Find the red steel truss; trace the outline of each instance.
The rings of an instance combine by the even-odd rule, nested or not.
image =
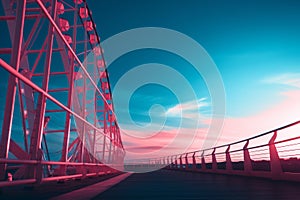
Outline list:
[[[6,98],[5,109],[2,124],[0,151],[0,186],[2,186],[65,179],[76,177],[80,178],[105,173],[111,173],[117,170],[122,170],[125,153],[114,111],[108,75],[98,34],[86,1],[80,0],[2,0],[4,15],[0,17],[1,31],[6,32],[12,42],[10,47],[0,47],[0,66],[8,72],[8,79],[7,90],[2,92]],[[2,30],[6,22],[8,29]],[[1,35],[1,40],[7,39]]]

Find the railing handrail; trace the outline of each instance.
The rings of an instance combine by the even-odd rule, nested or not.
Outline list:
[[[231,145],[239,144],[240,143],[248,141],[246,140],[251,140],[267,135],[276,131],[279,131],[290,127],[296,125],[300,123],[300,120],[297,121],[284,126],[274,129],[270,131],[265,132],[251,137],[238,141],[222,145],[220,145],[218,146],[205,149],[196,151],[186,152],[189,153],[205,151],[213,149],[216,149],[224,147]]]
[[[185,153],[176,154],[165,156],[159,157],[160,158],[172,157],[176,156],[180,156],[184,154],[190,154],[200,152],[202,152],[215,149],[226,147],[230,145],[233,145],[252,140],[275,132],[275,131],[279,131],[293,126],[299,124],[300,124],[300,120],[296,121],[287,125],[265,132],[262,133],[245,139],[238,141],[221,145],[214,147],[207,148],[194,151],[184,152]],[[300,139],[300,135],[299,137],[296,137],[287,139],[280,141],[275,142],[274,144],[276,144],[289,141],[296,139]],[[264,145],[260,145],[252,147],[246,148],[248,149],[252,149],[262,147],[270,145],[268,144],[262,144]],[[135,159],[138,160],[151,160],[158,159],[158,157],[155,157],[157,158],[139,159]],[[235,152],[243,150],[244,149],[238,149],[240,150],[235,150],[229,151],[231,154],[231,152]],[[207,154],[209,155],[205,155],[203,156],[208,156],[212,154]],[[221,152],[224,153],[226,152]],[[131,160],[134,161],[136,160]]]

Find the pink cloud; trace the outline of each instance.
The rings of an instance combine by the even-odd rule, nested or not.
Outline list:
[[[299,102],[300,96],[300,89],[296,89],[281,93],[283,97],[281,101],[268,108],[253,115],[244,117],[233,117],[227,116],[224,121],[223,127],[215,145],[221,145],[245,139],[280,127],[296,121],[300,119],[300,106]],[[130,137],[130,134],[122,137],[124,141],[130,141],[131,145],[126,147],[127,151],[127,156],[130,158],[141,158],[158,157],[168,155],[172,155],[189,151],[202,149],[203,142],[206,140],[216,141],[213,135],[208,135],[208,128],[200,128],[197,130],[193,130],[186,128],[182,128],[180,131],[176,128],[168,130],[163,130],[156,134],[144,139]],[[277,141],[288,138],[299,136],[300,130],[300,125],[295,126],[278,132]],[[298,79],[293,78],[289,80],[287,76],[284,76],[272,79],[271,83],[283,84],[295,87],[300,87]],[[250,142],[250,145],[254,146],[263,143],[267,143],[272,135]],[[181,105],[180,109],[194,109],[189,104]],[[212,120],[207,118],[207,119],[202,122],[209,125]],[[174,113],[178,107],[175,106],[170,112]],[[245,144],[242,144],[238,146],[240,148]],[[218,120],[216,117],[214,120]]]

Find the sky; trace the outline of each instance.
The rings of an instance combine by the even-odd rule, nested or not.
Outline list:
[[[88,1],[102,42],[116,34],[127,30],[144,27],[160,27],[174,30],[183,33],[198,42],[208,53],[218,68],[224,85],[226,96],[226,112],[223,127],[217,141],[213,145],[222,144],[246,138],[281,126],[296,121],[300,118],[300,108],[298,104],[300,84],[300,24],[299,1],[272,1],[262,0],[252,1],[224,0],[211,1],[205,0],[195,1],[191,0],[159,1],[109,0],[111,1]],[[122,112],[123,105],[115,107],[119,123],[124,132],[123,140],[129,153],[139,152],[143,149],[150,154],[163,147],[172,149],[172,145],[168,146],[164,141],[174,137],[165,136],[181,127],[184,132],[190,132],[195,122],[192,115],[186,116],[191,120],[183,128],[180,124],[180,109],[190,114],[201,114],[199,133],[193,136],[193,143],[188,149],[200,149],[205,139],[205,132],[209,126],[209,120],[216,117],[212,115],[213,107],[210,94],[204,80],[195,71],[191,65],[183,59],[169,52],[152,49],[144,49],[130,52],[120,57],[108,67],[112,89],[123,76],[138,65],[149,63],[159,63],[167,65],[180,73],[190,82],[198,98],[179,102],[175,95],[184,95],[185,88],[178,84],[179,94],[175,94],[168,88],[155,84],[142,85],[132,94],[129,105],[130,118]],[[152,122],[156,120],[166,120],[161,136],[151,137],[146,132],[156,128]],[[163,108],[156,113],[150,109],[153,104],[160,104]],[[164,79],[172,79],[172,77],[161,76],[158,69],[157,75]],[[139,131],[140,126],[145,127],[144,132]],[[127,93],[125,84],[122,92]],[[137,124],[132,126],[131,120]],[[149,114],[149,108],[153,115]],[[144,137],[143,141],[138,137]],[[184,140],[184,136],[179,139]]]
[[[103,0],[99,1],[87,0],[104,50],[104,56],[107,60],[126,47],[138,43],[142,40],[151,46],[157,38],[154,34],[142,35],[136,34],[134,40],[120,40],[118,44],[110,45],[114,39],[130,30],[134,31],[149,27],[176,32],[187,38],[202,46],[202,52],[184,49],[190,46],[172,37],[160,42],[163,47],[169,42],[176,48],[173,52],[157,48],[141,48],[126,52],[119,56],[108,65],[109,78],[113,94],[114,107],[121,130],[123,143],[129,159],[162,156],[196,150],[240,140],[277,128],[300,119],[300,47],[300,2],[296,0],[254,0],[250,1],[228,0],[175,0],[171,1],[147,0]],[[210,57],[209,65],[200,66],[200,71],[186,58],[191,54],[200,62]],[[296,135],[299,127],[289,131],[283,131],[278,136],[278,140]],[[216,106],[213,101],[220,101],[226,111],[223,116],[215,114]],[[212,99],[213,92],[225,94],[224,99]],[[220,80],[224,88],[217,90],[210,87]],[[7,76],[3,76],[0,86],[2,91],[6,88]],[[64,127],[63,121],[55,118],[53,126]],[[9,47],[9,40],[0,40],[0,47]],[[266,143],[269,138],[262,138],[262,140],[253,142],[251,145]],[[0,109],[4,110],[5,98],[0,98]],[[54,143],[62,143],[57,137],[49,138]],[[2,28],[0,34],[7,35],[6,29]],[[175,54],[184,50],[184,57]],[[15,125],[20,133],[21,127]],[[214,129],[213,124],[221,127]],[[1,27],[7,25],[2,21]],[[2,68],[0,74],[5,74]]]

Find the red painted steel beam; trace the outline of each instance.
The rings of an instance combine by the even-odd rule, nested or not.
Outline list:
[[[19,159],[27,159],[28,157],[28,153],[23,150],[16,142],[13,142],[15,141],[11,139],[10,142],[10,152]]]
[[[59,92],[68,92],[69,90],[69,88],[58,88],[54,89],[50,89],[48,90],[49,94],[51,91],[52,93]]]
[[[41,15],[39,14],[33,14],[29,15],[26,15],[25,18],[28,19],[35,19],[41,17]],[[0,20],[6,20],[4,21],[9,20],[14,20],[17,18],[14,16],[0,16]]]
[[[54,113],[61,112],[65,112],[65,110],[61,109],[55,109],[53,110],[47,110],[44,112],[49,113]]]
[[[30,159],[34,160],[39,159],[41,159],[39,153],[41,149],[42,136],[44,127],[44,122],[46,106],[46,96],[42,93],[40,93],[38,99],[38,100],[35,119],[34,126],[31,136],[30,143]],[[47,37],[47,48],[45,65],[44,70],[44,74],[42,87],[45,92],[48,93],[48,87],[49,83],[50,71],[52,56],[53,45],[54,35],[54,30],[53,26],[49,25]],[[40,178],[42,173],[41,169],[36,166],[29,168],[28,175],[27,173],[28,178],[35,178],[39,177],[40,180]],[[56,6],[57,2],[56,0],[52,0],[51,9],[51,14],[54,19],[56,18],[56,10],[57,12]]]
[[[51,76],[58,75],[66,75],[70,73],[68,72],[51,72],[50,74]],[[34,77],[43,76],[43,73],[36,73],[31,75]]]
[[[7,158],[8,156],[9,147],[11,134],[11,130],[13,117],[15,100],[16,96],[16,92],[18,79],[12,74],[9,75],[8,86],[6,96],[6,102],[3,122],[2,129],[1,141],[0,146],[0,158]],[[23,37],[24,22],[25,16],[26,0],[17,1],[17,6],[16,25],[13,44],[11,62],[14,70],[17,71],[19,70],[21,48]],[[6,164],[0,166],[0,180],[5,179],[6,168]]]
[[[70,52],[76,61],[83,71],[85,75],[90,81],[97,92],[103,99],[104,103],[110,108],[110,110],[115,117],[115,114],[113,110],[111,109],[110,105],[106,100],[104,96],[99,89],[97,85],[93,80],[89,73],[87,71],[74,51],[71,47],[62,33],[60,29],[52,18],[48,12],[46,7],[44,5],[41,0],[36,0],[36,1],[39,5],[41,8],[43,12],[50,22],[55,29],[58,34],[62,40],[65,44],[67,48]]]
[[[12,52],[12,48],[1,48],[0,50],[0,54],[11,54]]]
[[[87,134],[87,141],[90,140],[90,143],[93,143],[92,139],[94,139],[94,143],[96,141],[97,141],[97,145],[101,146],[102,149],[102,143],[100,144],[99,142],[99,138],[102,139],[102,137],[104,138],[108,137],[107,142],[106,140],[107,145],[103,145],[106,151],[103,152],[108,152],[110,152],[108,151],[110,148],[110,151],[114,151],[109,153],[112,154],[112,158],[113,160],[116,154],[117,156],[116,152],[119,148],[114,147],[113,150],[111,146],[116,144],[116,145],[120,147],[120,149],[124,147],[123,146],[119,136],[119,131],[116,124],[115,127],[110,127],[112,122],[115,122],[115,120],[111,120],[111,118],[107,117],[104,119],[106,123],[105,133],[107,133],[107,136],[104,136],[102,129],[97,127],[97,119],[93,120],[93,122],[92,123],[87,121],[85,117],[79,116],[81,117],[76,117],[77,111],[73,112],[70,112],[71,110],[70,106],[66,105],[68,106],[62,107],[61,113],[62,112],[66,112],[67,117],[68,116],[72,116],[72,115],[81,121],[81,123],[85,124],[85,125],[90,133],[93,129],[94,131],[94,138],[93,138],[92,134]],[[30,72],[28,74],[20,73],[14,76],[18,77],[18,75],[24,75],[24,77],[27,77],[29,81],[31,81],[34,85],[33,81],[37,79],[31,80],[30,80],[32,76],[43,76],[44,78],[44,73],[40,73],[34,74],[35,71],[41,71],[40,66],[41,62],[45,60],[45,58],[41,56],[45,54],[43,53],[48,51],[47,41],[47,37],[45,41],[40,40],[38,44],[38,45],[35,46],[35,49],[39,47],[36,46],[43,44],[40,50],[35,50],[29,49],[31,48],[31,44],[34,43],[36,37],[39,36],[45,35],[45,32],[41,33],[37,32],[39,31],[34,31],[34,28],[32,28],[27,38],[26,42],[22,41],[23,43],[22,49],[21,52],[21,56],[23,56],[21,66],[22,66],[27,70]],[[48,96],[53,97],[48,93],[51,92],[60,92],[64,90],[63,88],[59,88],[58,90],[54,89],[53,91],[51,90],[47,90],[43,88],[42,90],[46,92],[47,94],[43,93],[38,90],[34,89],[33,88],[34,92],[29,92],[24,91],[24,85],[28,90],[28,88],[32,91],[32,85],[29,84],[25,82],[23,83],[21,78],[20,77],[19,81],[23,90],[21,90],[20,94],[22,93],[24,94],[19,96],[24,99],[24,105],[20,107],[27,110],[28,115],[25,119],[26,125],[24,126],[26,131],[23,132],[25,133],[29,133],[27,134],[32,135],[32,129],[33,129],[32,125],[37,123],[30,122],[29,118],[27,117],[34,116],[36,112],[33,113],[28,106],[28,100],[33,102],[33,104],[36,104],[36,99],[35,99],[37,95],[32,95],[36,92],[41,92],[40,96],[44,95],[46,100],[46,98],[47,98],[52,101],[57,105],[61,107],[62,102],[60,106],[58,103],[60,103],[61,102],[54,98],[51,100]],[[62,58],[63,65],[65,70],[64,72],[50,72],[50,76],[55,75],[66,75],[66,76],[71,84],[72,80],[74,79],[69,77],[75,74],[71,73],[70,72],[70,65],[72,54],[72,50],[68,49],[68,44],[65,44],[64,38],[61,38],[61,31],[59,30],[60,31],[55,31],[55,37],[56,35],[57,43],[58,47],[54,47],[62,50],[63,49],[67,51],[59,52],[61,54]],[[27,55],[28,52],[30,52],[38,54],[36,59],[34,61],[34,65],[30,64],[32,66],[32,70],[28,67],[29,68],[26,67],[30,65],[26,61],[28,60]],[[82,161],[85,161],[89,159],[94,162],[98,162],[95,160],[91,160],[94,157],[89,154],[85,148],[82,148],[83,152],[86,157],[85,160],[82,159]],[[5,12],[7,16],[12,15],[14,15],[14,5],[12,8],[10,4],[10,6],[6,6],[6,11],[8,12]],[[113,111],[113,110],[112,106],[107,105],[104,107],[106,107],[102,112],[106,113],[110,111],[109,110]],[[34,22],[33,27],[37,27],[35,29],[40,29],[39,24],[37,21],[42,18],[37,18],[39,19],[35,19],[35,24]],[[87,49],[84,52],[85,55],[88,51],[91,51],[96,44],[90,44],[91,46]],[[78,54],[75,56],[73,60],[77,64],[75,64],[78,68],[78,64],[81,65],[83,64],[79,62],[77,65],[78,59]],[[71,124],[70,123],[66,123],[65,130],[63,130],[64,131],[69,130],[70,131],[75,130],[77,129],[71,129],[71,127],[66,127]],[[67,145],[62,145],[62,149],[68,146],[68,136],[68,132],[64,138],[67,142],[66,143]],[[97,91],[97,93],[106,104],[107,102],[105,98],[104,99],[102,93]],[[62,132],[63,131],[62,130],[50,130],[45,132],[49,133],[60,132]],[[11,28],[15,26],[8,25],[10,29],[10,33],[14,33],[15,29]],[[74,44],[76,40],[77,39],[73,40],[73,47],[72,48],[75,53],[76,45],[77,44]],[[91,84],[87,84],[87,88],[95,86],[92,82]],[[40,4],[38,8],[32,8],[34,9],[43,11],[43,8],[40,8]],[[8,20],[10,21],[7,21],[8,24],[14,24],[14,21]],[[95,57],[95,59],[102,59],[104,55],[100,55],[98,56],[102,58]],[[93,80],[98,77],[94,77],[97,73],[89,75],[93,76]],[[49,15],[48,10],[46,15],[42,14],[39,16],[43,16],[44,19],[48,13]],[[75,16],[79,19],[77,15],[79,13],[75,12],[74,12],[74,16]],[[92,20],[90,19],[82,19],[80,20],[84,20],[80,22],[84,22],[86,20]],[[97,135],[97,139],[95,136],[99,131],[102,134]],[[85,28],[83,27],[85,26],[80,25],[77,24],[78,25],[77,27]],[[78,141],[75,145],[79,146],[80,141]],[[52,23],[50,18],[49,18],[51,27],[52,27]],[[78,100],[74,99],[73,98],[76,106],[76,101],[78,102]],[[90,80],[88,76],[88,75],[84,76],[89,80]],[[55,114],[56,110],[53,110],[48,112],[54,112]],[[70,90],[68,90],[68,95],[71,96],[70,94]],[[36,117],[36,119],[43,119],[40,117]],[[80,152],[80,148],[79,150],[78,148],[76,153]],[[72,28],[76,29],[76,27],[77,26],[72,26]],[[102,89],[97,87],[96,90],[98,89],[99,91]],[[95,34],[95,30],[92,30],[93,34]],[[109,89],[109,85],[104,88]],[[78,156],[76,161],[80,160]],[[34,2],[36,7],[36,1],[31,1]],[[68,153],[68,151],[70,148],[66,148]],[[41,2],[43,1],[38,0],[37,2]],[[73,34],[76,31],[76,30],[73,30]],[[107,158],[108,153],[107,153],[105,158]],[[72,152],[75,151],[73,147]],[[7,0],[3,0],[7,2],[9,1]],[[29,13],[25,13],[26,16]],[[56,30],[55,26],[53,26],[55,30]],[[90,110],[86,111],[90,113]],[[66,155],[71,155],[67,153],[66,153]],[[53,51],[55,49],[52,49],[52,53]],[[65,107],[69,109],[66,110]],[[67,163],[68,161],[70,159],[67,159]],[[50,6],[49,8],[47,8],[49,11]],[[69,51],[69,54],[66,53]],[[69,87],[67,86],[62,86],[65,87]],[[77,25],[76,24],[75,22],[74,25]],[[24,48],[27,46],[28,48]],[[85,68],[83,68],[84,72]],[[29,126],[29,130],[28,127],[25,126]],[[18,177],[22,178],[22,176]],[[33,106],[36,107],[37,105]],[[24,174],[25,172],[21,173]],[[85,41],[88,42],[88,40]],[[22,55],[23,52],[24,55]],[[96,151],[95,148],[94,151]],[[31,6],[30,4],[29,7]],[[57,24],[57,19],[56,22]],[[15,34],[10,34],[13,35]],[[46,95],[48,94],[49,96]],[[54,101],[56,100],[57,102]],[[80,113],[82,112],[77,112]]]
[[[17,78],[21,80],[35,90],[40,93],[42,93],[50,100],[54,103],[80,120],[85,123],[92,128],[96,129],[99,132],[103,134],[103,131],[100,129],[96,127],[78,114],[73,111],[64,105],[48,93],[35,84],[30,80],[28,78],[21,74],[3,60],[0,57],[0,65],[6,70],[10,73],[17,77]],[[109,139],[111,140],[113,139],[108,136],[105,136]]]
[[[47,130],[43,132],[47,134],[52,133],[63,133],[64,131],[64,129],[60,129],[62,130]],[[70,132],[77,132],[77,129],[70,129]]]

